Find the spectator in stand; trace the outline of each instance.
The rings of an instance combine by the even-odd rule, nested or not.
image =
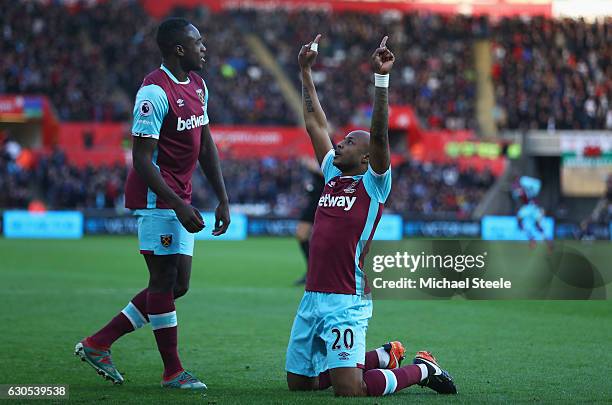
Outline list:
[[[7,136],[0,145],[0,191],[0,207],[25,207],[32,197],[31,182],[31,174],[27,169],[20,166],[17,162],[22,150],[21,146],[10,136]]]
[[[604,195],[598,200],[589,217],[583,220],[580,225],[581,238],[587,239],[592,237],[589,227],[590,224],[607,223],[612,222],[612,173],[610,173],[606,180],[606,190]]]

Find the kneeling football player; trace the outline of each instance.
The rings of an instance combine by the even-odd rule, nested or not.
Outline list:
[[[337,396],[382,396],[416,384],[428,387],[442,394],[456,394],[456,388],[450,375],[440,367],[431,353],[423,351],[417,352],[412,364],[401,367],[404,349],[400,342],[390,342],[375,350],[366,353],[365,346],[367,326],[372,313],[372,302],[362,269],[365,257],[391,187],[390,152],[388,138],[388,90],[389,74],[395,59],[393,54],[386,46],[386,36],[372,56],[372,64],[375,75],[374,103],[370,133],[363,131],[351,131],[334,149],[330,140],[327,121],[318,99],[312,78],[311,67],[316,58],[321,35],[317,35],[314,41],[302,47],[298,57],[303,85],[302,92],[303,110],[306,127],[325,178],[325,187],[316,211],[312,233],[305,291],[294,321],[287,350],[286,369],[289,390],[320,390],[332,386]]]

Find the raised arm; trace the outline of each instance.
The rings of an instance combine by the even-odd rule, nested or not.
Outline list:
[[[375,83],[374,102],[371,122],[369,154],[370,154],[369,162],[371,167],[376,173],[381,174],[387,171],[390,165],[390,152],[388,136],[388,93],[389,73],[393,65],[395,58],[393,54],[386,46],[387,36],[385,36],[372,56],[372,65],[375,75]]]
[[[302,47],[298,56],[298,63],[301,69],[302,89],[302,100],[304,119],[306,128],[311,140],[316,157],[320,165],[325,156],[333,147],[329,135],[327,119],[318,99],[315,86],[312,77],[311,67],[315,60],[318,53],[317,48],[322,34],[318,34],[314,40]]]

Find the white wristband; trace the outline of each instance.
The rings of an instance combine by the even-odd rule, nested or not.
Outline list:
[[[374,76],[375,86],[376,87],[388,88],[389,86],[389,74],[382,75],[380,74],[376,74],[375,72]]]

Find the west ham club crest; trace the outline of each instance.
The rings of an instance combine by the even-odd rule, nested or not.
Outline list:
[[[172,244],[173,235],[171,234],[163,234],[165,235],[160,235],[160,239],[162,246],[167,248],[168,247]]]
[[[205,97],[204,93],[202,89],[197,89],[196,92],[200,100],[203,105],[205,104]]]

